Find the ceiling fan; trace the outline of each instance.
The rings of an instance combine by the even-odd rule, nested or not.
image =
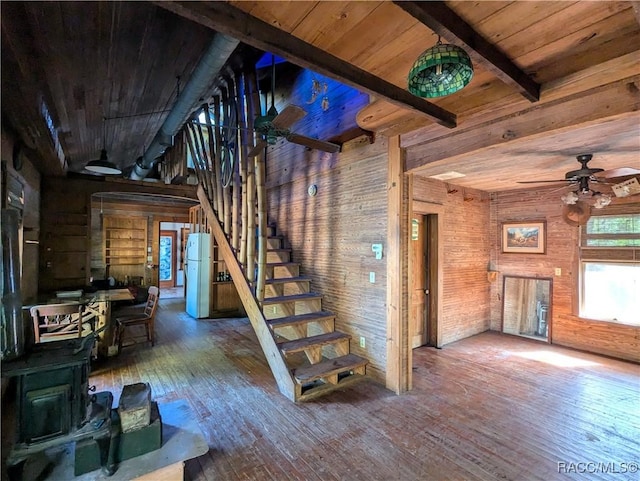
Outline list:
[[[291,132],[290,128],[308,113],[300,107],[294,105],[290,105],[285,108],[279,113],[275,107],[274,103],[275,85],[275,56],[272,55],[271,96],[271,105],[266,114],[257,116],[254,122],[254,130],[259,136],[256,145],[252,148],[248,154],[249,157],[255,157],[268,145],[274,145],[279,138],[283,138],[292,143],[299,144],[311,149],[315,149],[332,153],[339,152],[341,148],[340,145]]]
[[[594,199],[593,207],[599,209],[606,207],[611,201],[611,196],[595,191],[590,187],[590,183],[601,184],[613,184],[606,179],[640,174],[640,170],[628,167],[617,168],[605,171],[601,168],[589,168],[588,163],[593,158],[593,154],[580,154],[576,158],[581,165],[579,169],[567,172],[564,179],[547,180],[521,181],[517,183],[557,183],[562,182],[578,187],[574,190],[569,192],[561,197],[564,204],[562,216],[565,222],[573,226],[584,225],[590,217],[590,206],[584,199],[588,197]],[[637,179],[633,178],[616,185],[612,185],[612,189],[615,195],[619,197],[640,193],[640,186]]]
[[[563,182],[568,184],[577,186],[575,194],[600,194],[590,189],[590,183],[603,184],[612,184],[606,179],[640,174],[640,170],[629,167],[625,167],[607,170],[600,168],[589,168],[588,163],[593,159],[593,154],[579,154],[576,158],[581,165],[579,169],[567,172],[564,179],[544,180],[518,181],[522,184],[533,183],[558,183]]]

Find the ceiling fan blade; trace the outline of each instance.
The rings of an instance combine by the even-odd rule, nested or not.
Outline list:
[[[300,107],[293,105],[289,105],[284,109],[273,119],[272,123],[275,128],[280,129],[288,129],[297,122],[307,115],[306,111]]]
[[[260,154],[263,150],[268,144],[267,143],[264,139],[259,139],[256,144],[248,153],[248,157],[255,157]]]
[[[640,174],[640,170],[630,167],[623,167],[619,168],[611,169],[595,174],[596,177],[605,178],[611,178],[627,176],[635,175]]]
[[[559,179],[557,180],[544,180],[524,181],[518,181],[517,183],[523,184],[532,183],[561,183],[559,182],[568,183],[572,183],[576,181],[564,179]]]
[[[306,147],[332,153],[338,152],[342,149],[340,145],[308,137],[298,134],[293,134],[293,133],[287,136],[287,140],[293,143],[305,146]]]

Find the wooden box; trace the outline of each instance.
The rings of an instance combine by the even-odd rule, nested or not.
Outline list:
[[[125,433],[133,431],[149,425],[151,420],[151,389],[149,383],[137,383],[124,386],[120,399],[118,411],[120,418],[122,432]]]

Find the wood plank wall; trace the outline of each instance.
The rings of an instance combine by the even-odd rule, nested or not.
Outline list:
[[[40,259],[38,286],[39,291],[49,291],[64,288],[79,288],[88,284],[91,273],[91,233],[93,222],[91,214],[91,194],[99,192],[130,192],[172,195],[191,198],[195,198],[195,186],[185,186],[153,185],[152,183],[131,181],[120,179],[91,180],[78,178],[47,177],[42,179],[41,200],[41,214]],[[188,210],[185,209],[185,218],[188,219]],[[167,221],[172,221],[173,217],[169,217]]]
[[[57,289],[74,288],[86,285],[89,274],[89,202],[90,194],[84,190],[75,192],[59,184],[59,178],[46,178],[42,179],[41,206],[41,225],[39,283],[39,291],[52,291]]]
[[[308,114],[290,128],[292,132],[323,140],[330,140],[358,127],[355,120],[356,113],[369,102],[369,95],[358,93],[348,86],[333,82],[320,75],[313,74],[309,71],[289,64],[276,66],[276,91],[275,100],[277,109],[281,111],[286,106],[292,104],[302,107]],[[331,154],[315,150],[309,150],[280,138],[274,147],[270,148],[266,165],[266,189],[277,186],[309,174],[308,169],[321,170],[335,162]],[[328,110],[322,111],[322,98],[325,94],[319,94],[311,104],[312,95],[311,86],[314,78],[321,82],[328,81],[328,89],[326,93],[329,103]],[[261,101],[263,112],[265,109],[264,96]],[[267,108],[271,102],[269,94]],[[274,162],[275,157],[280,160]]]
[[[38,244],[29,243],[25,241],[38,241],[40,232],[40,186],[41,176],[28,158],[23,163],[21,170],[17,171],[13,168],[12,155],[14,142],[12,137],[3,130],[1,137],[1,158],[7,169],[7,175],[12,175],[24,186],[23,239],[23,261],[21,283],[21,294],[23,300],[35,297],[37,293],[38,279]],[[3,198],[6,193],[2,192]]]
[[[497,281],[491,285],[491,329],[500,330],[502,304],[501,299],[503,275],[514,275],[553,278],[552,305],[550,328],[552,343],[629,360],[640,361],[640,327],[632,327],[610,322],[593,321],[577,317],[579,269],[578,258],[579,228],[568,225],[562,220],[562,205],[556,187],[545,189],[512,191],[492,194],[490,236],[492,240],[491,255],[493,264],[499,273]],[[530,220],[547,220],[547,239],[546,254],[502,254],[500,244],[500,224],[506,221],[525,221]],[[561,268],[561,276],[554,276],[555,268]],[[635,210],[640,213],[640,205],[636,204]]]
[[[293,261],[301,263],[301,275],[312,276],[311,291],[323,293],[323,308],[336,313],[336,329],[352,335],[351,351],[370,360],[367,373],[384,384],[386,360],[386,259],[376,260],[371,245],[379,242],[386,250],[387,226],[387,140],[381,138],[371,145],[365,137],[347,143],[340,154],[327,154],[315,151],[305,152],[295,157],[270,153],[267,160],[268,210],[269,219],[276,222],[279,230],[293,250]],[[307,192],[309,185],[317,185],[317,195],[312,197]],[[365,348],[359,348],[359,336],[365,336]],[[370,272],[375,273],[375,284],[369,282]]]
[[[481,191],[449,185],[443,182],[414,175],[412,200],[439,204],[444,207],[444,230],[442,237],[444,245],[438,246],[442,251],[443,266],[442,291],[442,318],[438,320],[439,337],[442,345],[488,330],[490,326],[489,298],[492,284],[487,280],[487,270],[489,262],[490,236],[487,227],[489,223],[489,195]]]

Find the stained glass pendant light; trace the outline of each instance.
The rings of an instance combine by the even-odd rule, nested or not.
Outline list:
[[[439,36],[436,44],[422,53],[415,62],[408,75],[408,90],[414,95],[424,98],[431,98],[449,95],[460,90],[471,81],[473,74],[473,66],[469,55],[461,48],[455,45],[442,43]]]

